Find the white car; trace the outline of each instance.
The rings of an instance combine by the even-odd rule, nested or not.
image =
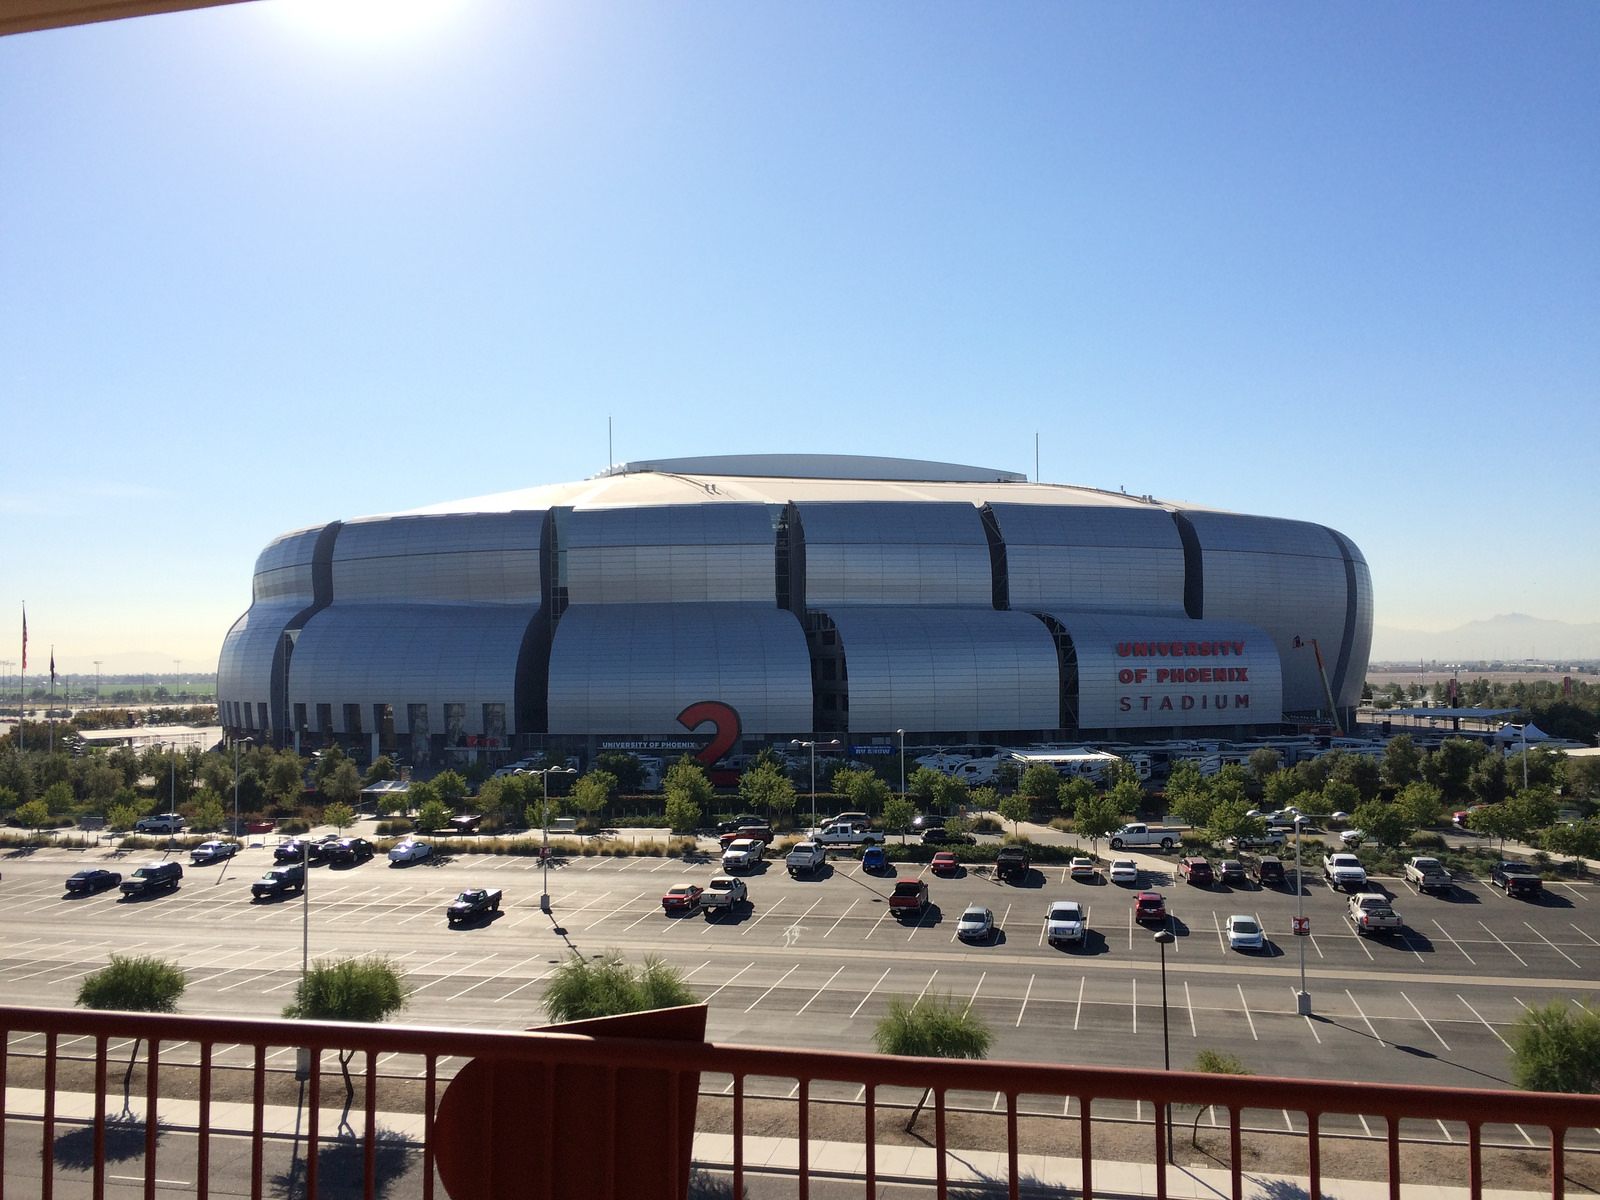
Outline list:
[[[1227,917],[1225,931],[1229,948],[1235,950],[1263,950],[1265,945],[1264,933],[1259,923],[1252,916],[1239,914]]]
[[[1361,846],[1366,836],[1364,830],[1358,829],[1349,829],[1341,832],[1339,836],[1341,843],[1347,847],[1355,848]]]
[[[965,909],[957,923],[956,933],[959,938],[965,941],[987,940],[994,933],[994,921],[992,911],[985,906],[973,905]]]
[[[1134,860],[1126,859],[1118,859],[1111,862],[1108,871],[1109,880],[1114,884],[1137,885],[1139,880],[1139,868]]]
[[[759,838],[740,838],[730,843],[723,853],[721,861],[723,869],[728,872],[753,868],[756,864],[764,859],[766,844]]]
[[[426,842],[413,839],[406,839],[393,846],[388,853],[388,857],[391,864],[403,864],[419,861],[431,856],[431,846]]]
[[[1052,946],[1067,943],[1083,944],[1085,935],[1085,923],[1082,909],[1077,901],[1059,900],[1051,903],[1047,912],[1046,939]]]
[[[207,841],[194,848],[191,853],[191,865],[200,865],[220,861],[231,857],[238,852],[239,847],[237,843],[221,841]]]
[[[1081,856],[1071,858],[1069,865],[1069,876],[1073,879],[1093,880],[1096,874],[1096,870],[1094,860]]]

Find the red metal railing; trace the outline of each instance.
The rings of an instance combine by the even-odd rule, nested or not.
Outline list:
[[[1243,1114],[1254,1109],[1302,1114],[1305,1192],[1322,1196],[1323,1121],[1345,1113],[1382,1121],[1390,1198],[1401,1197],[1401,1121],[1420,1119],[1464,1126],[1468,1193],[1476,1199],[1484,1190],[1484,1129],[1511,1123],[1547,1132],[1546,1144],[1526,1152],[1547,1155],[1548,1193],[1557,1200],[1565,1195],[1569,1132],[1593,1133],[1600,1124],[1600,1097],[972,1061],[944,1061],[650,1039],[93,1012],[0,1008],[6,1051],[0,1058],[0,1095],[7,1096],[0,1142],[0,1196],[52,1198],[59,1169],[52,1146],[62,1125],[92,1129],[91,1195],[105,1195],[109,1098],[120,1089],[107,1076],[118,1039],[143,1040],[143,1175],[145,1195],[154,1199],[165,1130],[193,1132],[197,1198],[207,1200],[219,1132],[213,1125],[222,1102],[249,1120],[228,1133],[249,1139],[250,1195],[260,1200],[277,1140],[267,1118],[269,1085],[281,1093],[288,1073],[268,1060],[307,1047],[316,1058],[338,1050],[354,1054],[359,1078],[345,1147],[358,1142],[363,1195],[378,1196],[379,1112],[404,1107],[412,1123],[408,1142],[420,1151],[422,1200],[434,1200],[437,1173],[457,1200],[505,1195],[494,1154],[459,1155],[465,1133],[484,1145],[506,1145],[519,1196],[560,1195],[572,1185],[569,1157],[592,1198],[683,1195],[678,1185],[642,1190],[640,1104],[666,1132],[654,1151],[670,1160],[665,1178],[687,1177],[673,1131],[695,1120],[694,1093],[680,1086],[706,1072],[730,1076],[733,1189],[737,1197],[751,1171],[744,1126],[756,1079],[794,1080],[797,1194],[808,1198],[813,1176],[811,1122],[818,1089],[846,1083],[860,1088],[864,1195],[874,1196],[881,1182],[878,1126],[888,1088],[930,1089],[935,1151],[931,1186],[941,1198],[950,1186],[952,1093],[993,1093],[1002,1098],[1007,1191],[1018,1197],[1022,1098],[1053,1097],[1075,1105],[1082,1200],[1095,1197],[1095,1122],[1124,1101],[1154,1106],[1143,1162],[1155,1165],[1154,1195],[1169,1194],[1168,1105],[1213,1106],[1225,1115],[1232,1197],[1244,1200]],[[320,1125],[324,1086],[320,1069],[304,1082],[304,1195],[317,1195],[319,1160],[329,1143]],[[550,1133],[557,1113],[571,1109],[582,1092],[603,1114],[582,1132],[582,1154],[556,1143]],[[480,1096],[443,1094],[466,1070],[441,1071],[447,1059],[499,1067]],[[38,1180],[15,1155],[16,1137],[33,1121],[39,1124]],[[421,1069],[380,1078],[379,1064],[398,1054]],[[666,1091],[639,1090],[645,1074],[667,1081]],[[219,1101],[218,1082],[241,1100]]]

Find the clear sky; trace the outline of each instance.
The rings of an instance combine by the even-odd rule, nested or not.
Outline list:
[[[1600,621],[1600,12],[1594,3],[1231,4],[570,2],[260,3],[0,39],[0,608],[9,630],[27,601],[32,674],[53,642],[61,670],[213,669],[225,630],[247,605],[253,558],[275,535],[309,525],[592,474],[606,466],[609,415],[617,460],[709,453],[835,451],[960,461],[1033,473],[1037,433],[1042,477],[1332,525],[1354,538],[1372,565],[1380,625],[1434,630],[1512,610],[1570,622]]]

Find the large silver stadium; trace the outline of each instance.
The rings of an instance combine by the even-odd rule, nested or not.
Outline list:
[[[593,478],[310,528],[278,537],[257,558],[251,605],[225,638],[217,691],[229,735],[302,747],[338,743],[361,754],[396,753],[420,765],[549,749],[582,755],[617,746],[739,751],[793,738],[882,746],[889,742],[1119,740],[1269,734],[1354,711],[1367,667],[1373,616],[1369,569],[1344,535],[1318,524],[1233,513],[1082,487],[1042,484],[1009,472],[931,462],[835,455],[750,455],[623,463]]]

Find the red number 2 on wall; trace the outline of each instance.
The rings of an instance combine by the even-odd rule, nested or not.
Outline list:
[[[678,722],[692,732],[708,722],[714,726],[715,732],[710,743],[695,756],[705,766],[712,766],[731,750],[741,736],[741,723],[737,711],[726,703],[702,700],[688,706],[677,715]]]

